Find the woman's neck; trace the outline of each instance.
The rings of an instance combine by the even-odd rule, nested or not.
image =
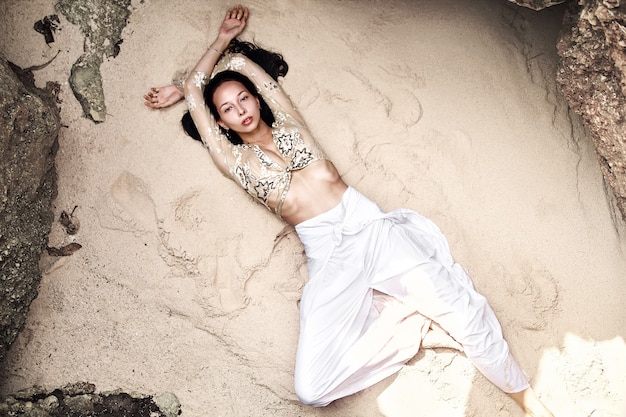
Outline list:
[[[252,145],[257,145],[261,146],[265,145],[269,143],[273,143],[273,139],[272,130],[266,123],[261,123],[258,128],[251,132],[246,134],[239,134],[245,144]]]

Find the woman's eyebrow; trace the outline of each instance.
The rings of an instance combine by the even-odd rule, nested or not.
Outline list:
[[[231,101],[229,100],[225,102],[219,106],[220,109],[225,105],[229,103]],[[240,95],[246,92],[246,91],[247,90],[243,90],[237,94],[236,97],[242,96]]]

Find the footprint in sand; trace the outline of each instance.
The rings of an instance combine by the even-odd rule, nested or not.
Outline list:
[[[127,171],[123,171],[111,186],[108,192],[103,198],[103,206],[108,209],[101,214],[100,220],[103,227],[115,230],[119,230],[128,232],[143,233],[152,232],[156,231],[156,221],[155,204],[150,194],[150,190],[148,186],[143,180]]]
[[[426,84],[424,75],[417,72],[409,66],[397,65],[388,66],[382,65],[377,72],[381,80],[381,84],[388,93],[386,95],[392,104],[389,115],[392,120],[403,125],[407,128],[414,125],[419,122],[423,114],[423,108],[418,96],[419,92]],[[400,89],[398,86],[404,86]]]
[[[212,218],[211,211],[214,204],[214,197],[211,193],[198,189],[189,189],[172,202],[169,211],[164,214],[158,226],[159,244],[159,256],[170,268],[170,272],[173,277],[193,278],[194,286],[193,303],[205,311],[205,315],[214,317],[226,315],[240,309],[246,305],[245,282],[253,272],[245,269],[237,255],[241,252],[241,236],[231,236],[230,232],[223,230],[218,218]]]
[[[163,218],[159,225],[160,255],[167,264],[178,269],[185,274],[198,274],[197,265],[199,260],[215,252],[214,245],[210,234],[205,233],[206,225],[206,219],[199,207],[208,207],[209,201],[199,190],[190,190],[172,202],[170,210]]]
[[[178,223],[183,226],[183,228],[189,231],[197,231],[201,229],[204,222],[206,222],[205,216],[197,206],[201,206],[204,201],[200,200],[200,191],[195,190],[186,193],[176,200],[173,207],[174,211],[174,220]]]
[[[405,76],[401,77],[404,84],[410,86],[407,88],[398,88],[398,75],[386,69],[381,69],[376,75],[367,77],[361,73],[354,71],[348,72],[359,81],[363,87],[372,97],[371,102],[376,103],[385,112],[387,117],[392,121],[400,125],[405,129],[417,124],[421,118],[423,113],[422,105],[414,92],[419,84],[409,77]]]
[[[507,295],[500,300],[491,297],[492,304],[501,304],[505,309],[515,311],[524,311],[526,314],[515,317],[516,326],[529,330],[543,330],[560,311],[559,300],[559,289],[555,280],[547,270],[527,265],[521,265],[519,272],[506,271],[502,266],[496,266],[491,275],[493,279],[488,286],[495,289],[495,293]]]

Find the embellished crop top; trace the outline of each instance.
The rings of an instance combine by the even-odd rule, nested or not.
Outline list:
[[[274,144],[286,163],[285,167],[270,157],[257,145],[234,145],[225,136],[204,102],[203,91],[207,81],[206,73],[196,72],[193,77],[193,87],[187,89],[186,100],[188,108],[200,135],[214,162],[223,174],[232,179],[254,198],[269,209],[273,205],[275,214],[280,217],[283,204],[290,186],[292,171],[302,169],[318,160],[327,159],[308,131],[301,117],[277,82],[272,78],[258,65],[241,54],[227,54],[216,65],[211,77],[224,70],[237,71],[250,79],[273,113],[275,120],[272,129]]]

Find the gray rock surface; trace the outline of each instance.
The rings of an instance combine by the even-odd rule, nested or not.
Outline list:
[[[32,81],[32,74],[16,69],[23,79],[19,78],[10,63],[0,54],[0,158],[0,362],[5,356],[6,352],[23,326],[31,301],[36,297],[41,275],[38,264],[42,251],[46,244],[52,220],[51,204],[56,195],[56,172],[54,160],[58,145],[57,137],[60,126],[59,112],[52,93],[37,89]]]
[[[60,0],[57,7],[71,23],[78,25],[85,37],[83,53],[73,66],[69,81],[74,94],[82,106],[85,116],[97,123],[106,120],[106,108],[105,99],[100,72],[100,67],[105,57],[109,58],[117,56],[122,39],[121,33],[127,22],[130,12],[130,0]]]

